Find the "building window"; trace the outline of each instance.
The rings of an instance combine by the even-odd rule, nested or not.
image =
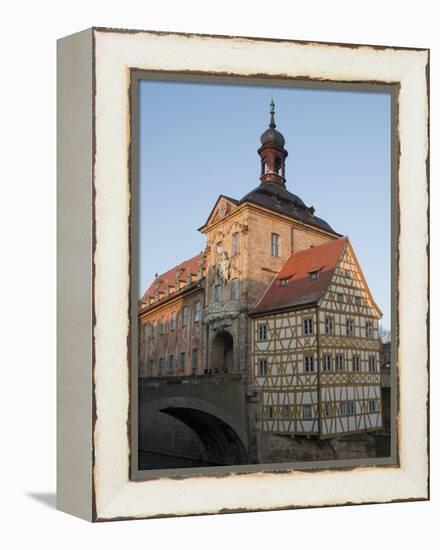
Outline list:
[[[201,313],[201,305],[200,301],[198,301],[195,303],[194,320],[195,322],[199,322],[200,321]]]
[[[165,330],[165,318],[163,317],[161,317],[160,326],[160,334],[164,334]]]
[[[232,255],[235,256],[239,254],[239,233],[234,233],[232,236]]]
[[[182,327],[183,327],[187,326],[188,322],[188,306],[184,306],[182,310]]]
[[[350,271],[346,269],[345,272],[345,277],[350,280],[352,279],[352,276]]]
[[[258,327],[258,340],[266,340],[267,338],[267,328],[266,324],[259,324]]]
[[[310,420],[312,417],[312,409],[311,405],[303,405],[303,419],[306,420]]]
[[[159,358],[158,371],[158,376],[162,376],[163,374],[163,368],[164,360],[163,358]]]
[[[168,358],[168,372],[171,373],[173,372],[174,361],[174,357],[173,355],[169,355]]]
[[[258,365],[258,372],[259,376],[265,376],[267,373],[267,359],[260,359]]]
[[[176,315],[177,315],[175,311],[172,312],[172,313],[170,329],[172,330],[170,331],[175,331],[176,329]]]
[[[356,410],[356,403],[352,401],[349,401],[345,402],[341,402],[340,407],[340,414],[342,415],[346,415],[355,414]]]
[[[337,355],[335,358],[335,370],[340,372],[343,371],[344,371],[344,359],[342,355]]]
[[[191,358],[192,364],[192,369],[193,371],[197,369],[198,367],[198,350],[196,349],[197,350],[192,350],[192,360]]]
[[[303,320],[303,334],[306,335],[311,335],[313,332],[313,322],[311,318],[308,318]]]
[[[268,412],[268,417],[269,419],[273,419],[274,415],[273,414],[273,407],[271,406],[269,406],[267,410]]]
[[[325,403],[324,406],[324,416],[329,417],[331,414],[331,410],[330,405],[329,403]]]
[[[304,372],[308,373],[313,372],[314,372],[314,359],[313,355],[306,355],[308,356],[304,356]]]
[[[325,322],[325,333],[329,335],[332,335],[334,331],[334,323],[333,318],[329,317],[326,317]]]
[[[152,340],[155,336],[155,321],[153,321],[151,325],[151,331],[150,336]]]
[[[323,357],[323,371],[326,372],[330,372],[332,369],[332,357],[329,355],[327,355]]]
[[[362,298],[359,296],[355,296],[355,305],[360,306],[362,305]]]
[[[311,271],[309,274],[309,279],[312,280],[316,280],[318,278],[319,274],[319,270],[314,270],[316,271]]]
[[[372,372],[376,372],[376,358],[374,355],[370,355],[368,360],[369,364],[369,371]]]
[[[279,240],[280,238],[278,234],[272,233],[271,236],[271,255],[275,257],[278,257],[279,255]]]
[[[352,357],[352,368],[353,372],[359,372],[360,370],[360,359],[359,355],[356,355]]]
[[[285,420],[289,420],[290,418],[290,410],[289,406],[284,406],[283,409],[283,419]]]
[[[368,338],[372,338],[373,336],[373,326],[371,321],[367,321],[366,324],[366,337]]]
[[[346,322],[346,335],[348,336],[352,336],[354,332],[354,321],[350,319],[349,318]]]
[[[342,303],[343,301],[343,297],[344,299],[343,293],[338,292],[336,296],[337,300],[338,303]]]
[[[221,302],[222,294],[222,286],[220,285],[216,285],[214,288],[214,302],[218,303]]]
[[[369,403],[369,411],[370,413],[374,413],[377,412],[377,404],[376,400],[370,400]]]
[[[179,358],[179,369],[180,371],[184,371],[185,369],[185,352],[181,352]]]
[[[232,279],[231,284],[231,299],[236,301],[237,300],[239,299],[239,283],[238,279],[234,278],[236,279]]]

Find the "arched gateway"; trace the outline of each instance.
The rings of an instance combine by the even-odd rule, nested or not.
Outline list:
[[[226,331],[221,331],[216,334],[213,339],[211,349],[211,355],[209,363],[209,369],[214,373],[225,373],[233,371],[233,350],[234,344],[232,335]]]

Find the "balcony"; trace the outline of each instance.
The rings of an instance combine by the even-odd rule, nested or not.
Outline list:
[[[204,310],[204,319],[206,323],[216,322],[236,318],[240,311],[240,302],[237,300],[232,300],[230,301],[214,302],[206,306]]]

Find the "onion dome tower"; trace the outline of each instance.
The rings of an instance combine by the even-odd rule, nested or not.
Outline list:
[[[261,160],[261,171],[260,180],[262,184],[272,183],[285,187],[286,178],[285,177],[285,160],[288,155],[288,151],[284,148],[285,142],[284,136],[276,129],[275,118],[275,105],[272,99],[270,106],[270,120],[269,127],[261,136],[261,146],[258,150]]]

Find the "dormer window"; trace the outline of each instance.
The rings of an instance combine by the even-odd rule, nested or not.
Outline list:
[[[316,280],[318,278],[319,274],[319,270],[314,270],[309,273],[309,279],[312,280]]]
[[[286,286],[288,282],[288,278],[284,278],[280,280],[280,287],[284,287]]]

